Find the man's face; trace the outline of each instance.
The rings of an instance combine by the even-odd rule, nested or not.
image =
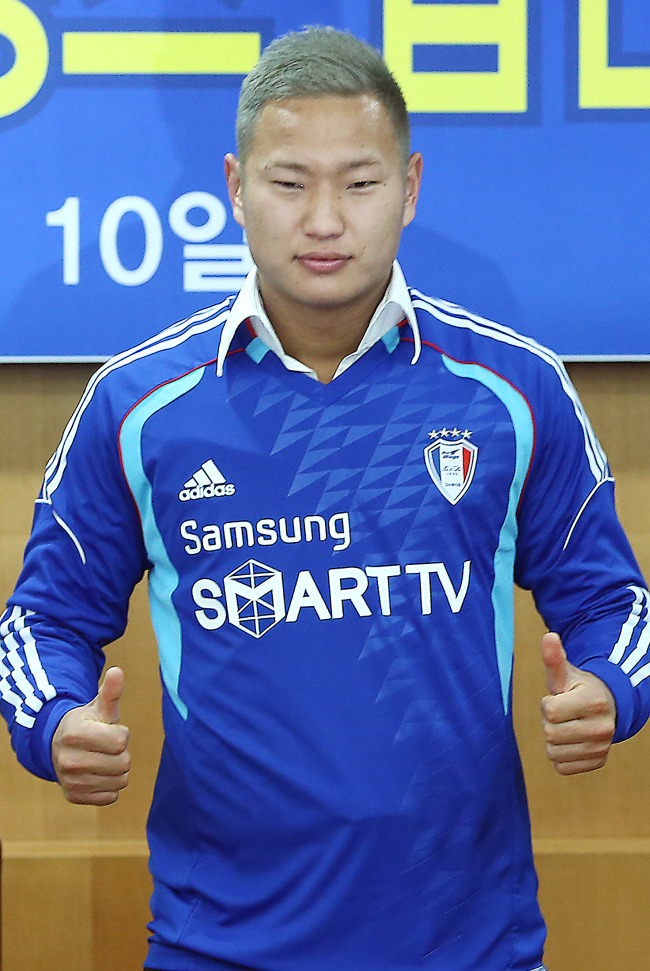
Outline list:
[[[414,216],[421,175],[421,156],[412,155],[405,178],[393,126],[384,106],[372,95],[347,97],[333,96],[289,99],[266,104],[258,120],[251,149],[242,170],[233,155],[226,158],[226,176],[235,220],[246,229],[250,250],[258,268],[261,293],[272,320],[294,319],[297,311],[303,313],[339,310],[372,314],[388,282],[402,230]]]

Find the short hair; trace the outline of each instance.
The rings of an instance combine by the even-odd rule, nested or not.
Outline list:
[[[265,50],[257,64],[244,80],[240,92],[236,125],[237,145],[240,161],[244,163],[251,149],[256,125],[263,108],[267,102],[300,97],[374,95],[387,111],[393,126],[404,170],[407,166],[410,148],[410,134],[408,113],[401,89],[377,50],[350,34],[331,27],[317,27],[311,26],[276,38]]]

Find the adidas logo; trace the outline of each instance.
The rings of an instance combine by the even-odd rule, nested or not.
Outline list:
[[[178,496],[181,501],[187,501],[205,498],[230,496],[235,493],[235,485],[228,482],[213,460],[210,459],[204,463],[184,485]]]

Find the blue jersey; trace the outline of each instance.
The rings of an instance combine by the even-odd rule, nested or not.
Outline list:
[[[93,377],[46,471],[23,571],[0,627],[1,702],[19,758],[34,773],[53,780],[50,739],[64,712],[95,697],[106,645],[123,633],[131,589],[146,572],[160,657],[165,740],[148,829],[154,885],[150,966],[185,971],[246,967],[268,971],[528,971],[541,968],[545,926],[538,908],[524,786],[512,724],[513,582],[531,590],[547,626],[560,634],[571,661],[606,681],[617,702],[616,741],[632,735],[644,723],[650,707],[648,593],[614,512],[613,478],[564,369],[552,354],[529,339],[411,290],[417,320],[396,325],[335,380],[325,385],[287,369],[244,322],[233,335],[223,369],[216,367],[219,339],[233,301],[212,308],[106,363]]]

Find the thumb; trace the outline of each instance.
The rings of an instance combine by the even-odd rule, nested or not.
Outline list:
[[[124,688],[124,673],[120,667],[111,667],[106,672],[93,704],[94,712],[99,721],[108,724],[115,724],[119,722],[120,715],[119,710],[119,704]]]
[[[547,687],[550,694],[555,695],[562,693],[570,688],[570,666],[560,638],[558,634],[550,632],[543,636],[541,648],[542,658],[546,672]]]

